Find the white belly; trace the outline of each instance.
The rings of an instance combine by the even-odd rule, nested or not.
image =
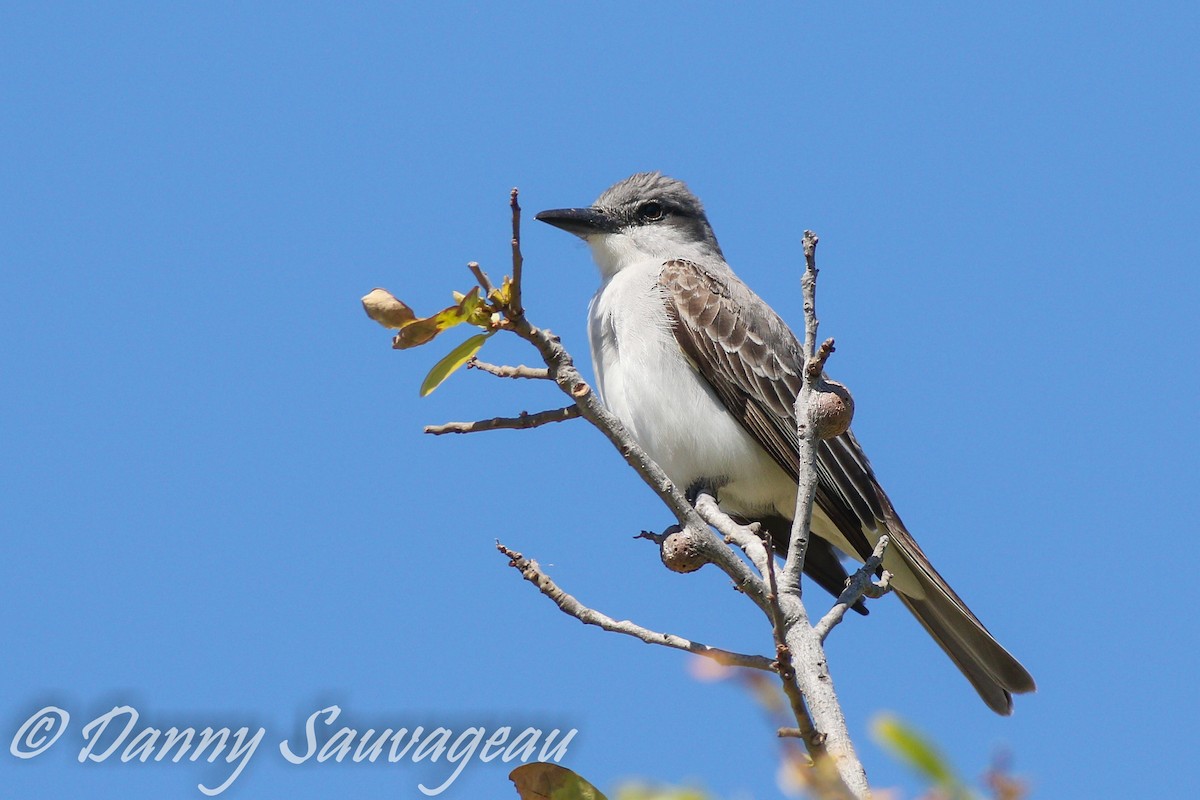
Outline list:
[[[662,267],[658,260],[627,267],[604,282],[589,306],[589,337],[599,393],[606,406],[622,421],[638,442],[678,488],[684,492],[701,484],[716,492],[723,511],[749,516],[775,513],[790,519],[794,516],[797,493],[796,483],[732,416],[683,353],[671,329],[657,277]],[[862,560],[821,509],[814,506],[813,530],[851,558]]]
[[[752,518],[760,514],[778,514],[790,520],[794,516],[798,486],[737,421],[682,352],[671,329],[662,292],[656,283],[663,264],[659,259],[632,264],[607,277],[590,304],[588,330],[597,382],[602,400],[681,491],[703,487],[716,492],[722,510]],[[819,506],[813,506],[813,531],[852,559],[863,560]],[[922,597],[924,592],[905,564],[889,551],[884,565],[894,573],[893,583],[911,596]],[[869,542],[876,542],[880,531],[863,529]]]
[[[727,411],[711,389],[684,356],[670,328],[661,292],[655,283],[662,263],[655,261],[625,268],[603,284],[589,307],[589,335],[599,391],[607,407],[628,427],[638,442],[682,491],[704,480],[717,490],[722,507],[730,513],[776,512],[790,517],[794,511],[796,485]]]

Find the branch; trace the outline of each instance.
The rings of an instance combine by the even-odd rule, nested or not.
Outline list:
[[[883,554],[889,542],[889,536],[882,535],[871,555],[857,572],[852,577],[832,608],[814,627],[814,631],[823,643],[832,629],[840,623],[848,610],[864,597],[880,597],[890,589],[890,580],[891,574],[885,571],[877,584],[873,579],[875,572],[882,564]]]
[[[776,665],[784,691],[798,724],[797,730],[814,761],[818,762],[829,757],[825,747],[826,736],[817,730],[810,715],[805,698],[799,684],[791,650],[787,642],[787,624],[777,585],[774,551],[771,538],[767,536],[764,540],[767,551],[767,574],[770,591],[772,631],[776,646]]]
[[[738,589],[746,594],[763,610],[767,610],[766,585],[734,552],[717,537],[661,469],[642,449],[618,418],[605,407],[574,365],[573,359],[562,345],[560,339],[549,331],[533,326],[510,300],[503,310],[509,322],[508,328],[537,349],[548,369],[549,376],[574,402],[581,416],[598,428],[621,454],[626,461],[674,514],[679,524],[693,533],[703,557],[729,575]],[[520,210],[514,195],[512,203],[514,232],[514,277],[511,297],[519,298],[521,285],[519,234]]]
[[[514,317],[523,317],[524,313],[522,302],[522,285],[523,257],[520,247],[520,223],[521,211],[518,201],[518,189],[514,187],[510,195],[510,205],[512,212],[512,239],[511,243],[512,251],[513,285],[509,306]]]
[[[779,589],[775,582],[775,554],[769,538],[758,535],[758,524],[740,525],[720,509],[712,495],[702,492],[696,499],[696,511],[710,525],[744,551],[762,574],[767,577],[769,618],[775,640],[775,667],[798,727],[793,729],[797,739],[804,739],[804,744],[815,763],[830,756],[824,745],[826,738],[815,726],[801,691],[792,659],[792,650],[787,644],[787,617],[779,601]],[[846,793],[846,786],[830,788],[836,793],[829,796],[854,796]]]
[[[481,361],[476,357],[472,357],[465,366],[470,369],[476,369],[499,377],[529,379],[550,379],[549,370],[542,368],[533,368],[523,365],[515,366],[500,366]]]
[[[820,346],[811,360],[807,363],[805,368],[807,376],[814,381],[820,376],[829,357],[835,350],[833,338],[828,338]]]
[[[705,558],[730,576],[737,588],[745,593],[763,610],[767,607],[766,584],[713,532],[661,469],[637,443],[619,419],[606,409],[575,367],[572,358],[562,346],[560,340],[547,330],[535,328],[525,318],[513,321],[512,331],[537,347],[548,367],[550,374],[562,391],[574,399],[581,416],[597,427],[621,454],[624,459],[671,510],[680,525],[692,531]]]
[[[627,620],[619,621],[585,606],[558,586],[541,569],[537,563],[497,542],[497,549],[510,559],[509,565],[518,570],[526,580],[532,583],[565,613],[578,619],[583,623],[597,626],[607,631],[620,633],[635,637],[646,643],[666,646],[709,658],[725,666],[742,667],[774,672],[774,662],[763,656],[742,654],[713,647],[671,634],[655,632]]]
[[[516,417],[499,417],[472,422],[451,422],[440,425],[431,425],[424,428],[426,434],[439,435],[454,433],[461,434],[504,429],[528,429],[551,423],[560,422],[579,417],[580,413],[578,408],[573,405],[562,408],[535,413],[522,412]]]
[[[467,266],[476,278],[479,285],[483,291],[485,297],[489,297],[495,289],[486,273],[483,272],[480,266],[477,262],[469,262]]]
[[[816,431],[810,421],[814,384],[820,373],[812,374],[808,367],[814,363],[818,322],[815,311],[815,292],[817,271],[814,252],[819,238],[811,231],[805,230],[802,241],[806,267],[802,280],[803,305],[805,317],[805,334],[802,349],[805,366],[801,388],[794,405],[794,413],[797,421],[800,477],[787,558],[780,583],[784,592],[800,595],[800,581],[811,531],[811,520],[817,485],[817,442]]]
[[[821,639],[813,628],[801,599],[801,576],[811,531],[811,521],[818,480],[817,465],[817,430],[813,423],[816,395],[814,386],[821,377],[821,366],[832,350],[832,342],[821,347],[822,361],[818,362],[816,340],[818,325],[815,308],[816,268],[815,253],[818,237],[811,231],[804,231],[803,243],[806,266],[802,281],[805,328],[803,351],[805,363],[801,387],[794,406],[798,437],[798,490],[787,558],[779,585],[778,602],[786,623],[783,640],[793,660],[802,667],[795,672],[796,683],[845,788],[856,798],[870,798],[870,791],[864,770],[855,752],[841,707],[835,693]]]
[[[725,541],[736,545],[746,553],[761,575],[765,575],[768,569],[769,555],[762,539],[758,534],[759,524],[740,525],[720,509],[715,499],[707,493],[701,492],[697,498],[695,506],[697,512],[705,522],[721,533]]]

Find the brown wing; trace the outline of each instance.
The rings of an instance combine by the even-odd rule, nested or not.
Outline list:
[[[666,261],[658,282],[666,291],[667,309],[678,343],[730,412],[781,467],[796,480],[798,476],[798,440],[793,406],[801,385],[802,348],[792,332],[765,303],[731,275],[720,276],[689,260]],[[885,513],[868,467],[850,433],[824,443],[818,447],[818,502],[862,560],[869,556],[874,546],[863,531],[877,529]]]
[[[775,312],[727,269],[716,271],[687,260],[666,261],[659,278],[676,340],[726,407],[773,459],[793,478],[798,477],[798,441],[793,404],[801,386],[802,352],[796,337]],[[938,573],[902,523],[875,476],[852,431],[819,443],[817,503],[863,560],[868,556],[881,533],[890,535],[889,560],[913,576],[906,587],[896,584],[904,602],[992,708],[1002,714],[1011,712],[1011,692],[1033,691],[1033,678],[992,636]]]

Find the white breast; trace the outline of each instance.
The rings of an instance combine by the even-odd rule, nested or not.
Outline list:
[[[606,279],[589,307],[589,336],[599,391],[607,407],[629,428],[634,437],[682,491],[701,480],[711,481],[718,490],[722,506],[731,513],[778,512],[791,517],[797,487],[727,411],[712,390],[684,356],[672,332],[657,277],[663,265],[660,260],[649,259],[630,264]]]

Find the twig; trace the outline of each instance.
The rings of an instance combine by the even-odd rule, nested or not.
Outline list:
[[[735,545],[745,552],[761,575],[765,575],[769,556],[762,539],[758,534],[759,524],[743,525],[739,524],[721,510],[714,497],[702,491],[697,497],[695,505],[696,510],[703,520],[724,536],[726,541]]]
[[[467,266],[476,278],[479,285],[482,289],[485,297],[490,296],[495,289],[486,273],[482,271],[480,265],[476,262],[469,262]]]
[[[525,579],[533,584],[565,613],[578,619],[583,623],[597,626],[607,631],[620,633],[635,637],[646,643],[670,647],[706,657],[726,666],[742,667],[774,672],[774,662],[763,656],[742,654],[713,647],[671,634],[655,632],[627,620],[619,621],[585,606],[554,583],[535,561],[526,558],[497,541],[497,549],[510,559],[509,564],[520,572]]]
[[[476,369],[500,377],[530,379],[550,379],[549,370],[544,368],[533,368],[522,365],[517,366],[495,365],[481,361],[476,357],[472,357],[465,366],[470,369]]]
[[[815,253],[818,237],[811,231],[805,230],[802,241],[806,267],[802,280],[803,305],[805,316],[805,333],[803,346],[805,369],[800,390],[795,402],[794,409],[798,432],[799,476],[797,498],[787,557],[781,580],[783,591],[799,596],[801,576],[811,531],[811,520],[817,485],[817,443],[816,432],[810,420],[814,382],[821,372],[812,375],[807,367],[814,363],[818,323],[815,311],[815,292],[817,271]]]
[[[806,265],[805,273],[802,277],[803,306],[805,318],[805,336],[803,344],[803,352],[806,362],[813,358],[816,345],[816,337],[819,324],[815,309],[815,293],[816,279],[819,271],[816,265],[815,256],[815,250],[820,238],[811,230],[805,230],[802,237],[802,247]]]
[[[871,555],[862,566],[851,578],[831,609],[814,627],[814,631],[823,643],[832,629],[840,623],[848,610],[864,597],[880,597],[890,589],[890,573],[885,571],[877,584],[873,579],[875,572],[882,565],[883,555],[890,538],[884,534],[879,540]]]
[[[791,650],[787,642],[787,624],[779,593],[776,577],[775,556],[771,537],[767,534],[764,538],[764,545],[767,551],[767,577],[770,593],[771,621],[776,647],[776,666],[784,691],[798,724],[798,731],[815,763],[829,757],[825,747],[825,736],[816,729],[799,685]]]
[[[562,408],[534,413],[522,412],[516,417],[499,417],[472,422],[451,422],[440,425],[431,425],[424,428],[426,434],[439,435],[451,433],[460,434],[503,429],[528,429],[555,422],[560,422],[579,417],[581,412],[574,405]]]
[[[833,338],[827,338],[820,346],[812,359],[806,365],[806,372],[809,378],[815,380],[823,371],[825,364],[829,357],[835,350]]]
[[[510,199],[510,205],[512,212],[512,239],[511,243],[512,251],[513,282],[510,302],[511,316],[516,317],[523,317],[524,313],[522,302],[522,284],[523,258],[520,247],[520,221],[521,211],[518,201],[519,190],[515,187],[511,190]]]

